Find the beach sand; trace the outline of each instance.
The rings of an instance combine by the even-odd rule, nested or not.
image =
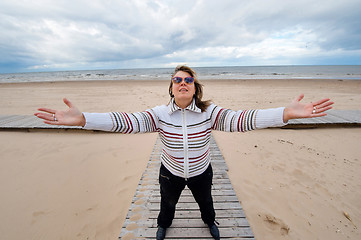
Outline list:
[[[0,216],[0,239],[117,239],[138,183],[147,163],[157,136],[155,133],[149,134],[126,135],[88,131],[81,132],[77,131],[52,130],[48,131],[0,131],[0,189],[1,193]],[[244,133],[212,132],[229,166],[229,176],[257,239],[361,239],[361,128],[277,129],[260,130]],[[168,81],[96,81],[90,82],[69,82],[0,84],[0,114],[33,114],[38,107],[65,108],[61,98],[67,97],[84,112],[141,111],[154,106],[168,103]],[[344,109],[361,110],[361,81],[300,79],[296,80],[204,80],[205,99],[212,99],[217,105],[234,110],[285,106],[300,93],[304,93],[306,102],[329,96],[335,103],[334,109]],[[343,215],[348,212],[352,222]]]

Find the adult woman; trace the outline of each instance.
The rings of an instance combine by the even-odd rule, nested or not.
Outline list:
[[[208,225],[212,236],[216,239],[220,238],[218,229],[215,223],[215,213],[211,194],[212,176],[212,168],[210,163],[209,144],[210,135],[212,130],[227,131],[231,132],[236,131],[243,132],[255,129],[285,125],[289,119],[296,118],[317,117],[325,115],[324,111],[330,109],[332,104],[327,98],[313,103],[304,104],[300,103],[304,95],[297,97],[287,108],[281,108],[258,110],[233,111],[219,107],[208,101],[202,101],[203,88],[192,69],[186,66],[178,66],[173,73],[169,88],[171,99],[169,104],[155,107],[146,111],[129,114],[121,112],[101,113],[82,113],[65,98],[64,102],[70,107],[65,111],[60,111],[44,108],[40,108],[36,116],[45,120],[45,123],[56,125],[75,125],[82,126],[86,129],[92,129],[125,133],[152,132],[159,132],[163,147],[161,158],[161,165],[159,177],[161,196],[161,204],[158,223],[157,239],[164,239],[167,229],[172,223],[175,211],[175,207],[182,191],[187,184],[200,208],[202,220]]]

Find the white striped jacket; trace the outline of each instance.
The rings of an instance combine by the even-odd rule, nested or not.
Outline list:
[[[234,111],[211,104],[204,113],[196,106],[194,100],[186,109],[181,109],[175,103],[173,98],[169,104],[155,107],[142,112],[132,113],[117,112],[103,113],[83,113],[86,120],[85,129],[108,131],[124,133],[135,133],[158,132],[160,136],[163,146],[161,157],[162,164],[173,174],[187,179],[201,174],[206,170],[210,162],[210,139],[212,130],[217,130],[231,132],[244,132],[261,128],[281,126],[286,125],[283,121],[283,112],[284,108],[279,108],[260,110],[256,110]]]

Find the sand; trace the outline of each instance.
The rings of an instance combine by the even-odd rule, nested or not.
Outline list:
[[[1,193],[0,216],[0,239],[117,239],[140,177],[145,168],[157,136],[153,134],[127,135],[87,131],[83,132],[69,131],[0,131],[0,189]],[[324,128],[320,129],[268,129],[242,133],[213,132],[216,140],[229,167],[229,176],[257,239],[361,239],[361,128]],[[106,81],[102,82],[73,82],[0,84],[0,114],[33,114],[38,107],[66,108],[61,99],[66,96],[83,111],[92,112],[121,111],[139,111],[168,102],[168,81]],[[235,109],[263,108],[285,106],[300,93],[305,93],[305,101],[311,101],[330,96],[335,103],[334,109],[346,109],[361,110],[361,81],[321,80],[308,79],[304,80],[204,80],[206,98],[223,107]],[[343,215],[348,212],[352,222]]]

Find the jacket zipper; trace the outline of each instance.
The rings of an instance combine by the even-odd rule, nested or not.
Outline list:
[[[184,157],[184,177],[186,181],[188,180],[189,176],[189,170],[188,153],[188,136],[187,132],[186,115],[186,110],[184,109],[182,109],[182,123],[183,139]]]

